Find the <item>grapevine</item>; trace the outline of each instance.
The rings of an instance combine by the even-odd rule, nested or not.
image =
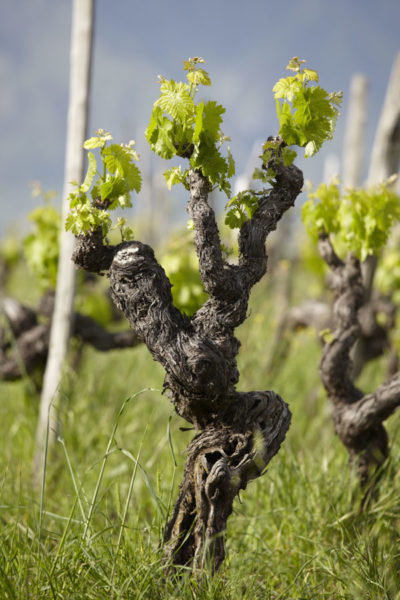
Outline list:
[[[66,229],[77,235],[83,234],[101,228],[104,236],[108,234],[112,227],[112,222],[108,211],[123,208],[132,207],[130,194],[133,190],[138,194],[141,188],[141,173],[135,162],[139,160],[139,156],[134,147],[134,141],[124,144],[107,144],[113,139],[111,134],[101,129],[96,132],[96,136],[89,139],[83,144],[86,150],[99,149],[101,165],[101,173],[98,169],[98,162],[93,152],[88,152],[88,169],[85,179],[82,184],[72,182],[76,189],[70,195],[70,211],[66,220]],[[120,228],[122,239],[126,240],[133,239],[133,232],[126,224],[126,219],[119,218],[115,228]]]
[[[322,184],[313,192],[309,196],[309,200],[304,203],[302,210],[302,218],[307,230],[315,243],[321,234],[330,235],[336,252],[340,254],[351,252],[362,262],[370,255],[376,255],[386,244],[394,224],[400,222],[400,203],[399,198],[390,188],[393,182],[392,178],[382,184],[364,189],[347,189],[344,194],[340,195],[338,180],[334,180],[329,184]]]

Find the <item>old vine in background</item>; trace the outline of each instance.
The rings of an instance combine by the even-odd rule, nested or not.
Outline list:
[[[342,198],[339,191],[338,182],[323,184],[313,193],[303,207],[302,216],[307,230],[318,247],[320,255],[330,269],[329,284],[335,295],[335,302],[332,310],[333,330],[324,333],[324,345],[319,370],[321,379],[333,406],[335,431],[349,452],[350,460],[360,478],[360,482],[367,495],[372,489],[389,452],[388,436],[383,423],[400,404],[400,372],[396,373],[372,393],[364,394],[354,383],[355,375],[352,369],[352,353],[362,331],[368,330],[368,322],[371,318],[370,313],[361,311],[366,298],[360,263],[370,256],[377,255],[386,244],[393,226],[400,221],[400,204],[398,196],[391,189],[393,178],[384,183],[367,189],[347,189]]]

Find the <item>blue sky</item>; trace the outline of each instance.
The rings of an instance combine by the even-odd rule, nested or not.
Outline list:
[[[393,60],[400,47],[400,0],[274,0],[201,0],[146,0],[96,0],[94,60],[89,133],[100,127],[112,131],[117,141],[136,139],[138,150],[146,161],[147,150],[143,133],[158,91],[157,74],[178,79],[182,77],[182,60],[195,55],[204,56],[213,84],[209,95],[227,108],[223,130],[232,137],[231,149],[236,160],[238,173],[243,171],[255,141],[278,132],[271,89],[277,79],[285,75],[285,66],[292,56],[298,55],[319,72],[321,85],[329,91],[344,90],[343,109],[335,137],[316,158],[299,161],[307,179],[321,181],[325,157],[330,154],[341,155],[349,86],[352,74],[363,73],[369,81],[367,145],[371,145]],[[36,204],[30,195],[29,182],[39,180],[45,189],[62,190],[68,89],[71,2],[66,0],[2,0],[0,4],[0,123],[3,142],[0,146],[0,185],[1,200],[0,235],[14,222],[23,227],[26,215]]]

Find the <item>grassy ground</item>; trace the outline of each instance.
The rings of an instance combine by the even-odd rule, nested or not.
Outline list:
[[[217,576],[194,578],[189,571],[182,570],[179,577],[165,576],[162,563],[162,531],[176,494],[185,458],[184,449],[193,434],[178,428],[187,425],[174,414],[168,400],[161,395],[162,371],[143,347],[103,354],[87,349],[78,371],[69,373],[63,386],[62,429],[55,453],[49,454],[43,491],[33,491],[30,476],[38,402],[28,383],[1,384],[0,419],[0,509],[1,529],[0,552],[0,598],[37,599],[207,599],[400,600],[400,523],[399,484],[400,464],[399,415],[392,417],[388,423],[392,449],[390,462],[382,476],[380,495],[366,512],[357,509],[357,491],[348,469],[346,453],[333,432],[329,408],[319,383],[317,369],[320,347],[311,332],[300,332],[292,341],[287,358],[271,375],[267,358],[277,317],[270,285],[260,284],[251,303],[250,317],[238,332],[242,345],[239,363],[241,373],[240,390],[274,389],[288,401],[293,414],[292,426],[282,449],[272,461],[267,474],[243,492],[229,521],[227,559]],[[380,381],[382,366],[379,362],[368,367],[362,382],[366,390]]]

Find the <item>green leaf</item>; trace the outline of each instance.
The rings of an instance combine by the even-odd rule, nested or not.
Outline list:
[[[279,140],[267,140],[263,145],[263,153],[261,157],[263,163],[266,167],[270,161],[274,158],[276,158],[279,154],[280,149],[280,145]]]
[[[149,126],[146,131],[146,137],[150,144],[152,150],[164,159],[170,159],[175,155],[177,151],[174,144],[174,124],[167,117],[163,116],[162,111],[157,105],[153,110],[152,117]]]
[[[101,129],[96,132],[98,135],[90,138],[84,142],[83,147],[87,149],[103,148],[107,141],[111,141],[113,139],[111,134]]]
[[[140,171],[133,161],[137,155],[130,146],[125,146],[116,144],[112,144],[102,150],[102,155],[104,163],[111,174],[116,174],[123,178],[128,189],[136,191],[138,193],[141,188],[141,176]]]
[[[234,208],[228,211],[225,217],[225,224],[231,229],[240,229],[244,223],[247,219],[245,214],[238,209]]]
[[[277,99],[276,104],[277,115],[280,123],[280,128],[279,133],[282,138],[289,146],[293,145],[297,145],[301,146],[304,145],[301,137],[301,133],[298,127],[295,122],[291,112],[289,104],[285,103],[281,106],[280,102]]]
[[[202,171],[203,175],[208,178],[212,185],[217,185],[230,197],[230,184],[228,180],[235,172],[234,160],[229,150],[226,159],[219,150],[223,142],[227,140],[221,133],[222,116],[226,109],[214,101],[200,102],[197,107],[192,98],[197,90],[193,89],[199,84],[207,85],[211,83],[208,74],[196,65],[205,61],[197,56],[184,62],[184,67],[188,72],[187,76],[190,84],[178,83],[173,80],[162,79],[160,98],[155,102],[149,125],[146,131],[146,136],[153,151],[159,154],[162,158],[169,159],[175,155],[190,159],[191,167]],[[180,182],[187,186],[185,175],[178,168],[169,170],[164,174],[169,188],[176,183]],[[165,115],[166,112],[172,119]]]
[[[67,215],[65,223],[65,230],[67,231],[71,231],[74,235],[78,235],[79,233],[76,229],[76,215],[71,212],[70,211]]]
[[[343,97],[343,92],[341,91],[339,92],[334,92],[330,93],[328,97],[330,102],[335,106],[338,107],[340,107]]]
[[[297,152],[292,149],[288,147],[283,147],[281,151],[282,158],[285,166],[290,166],[294,161],[297,156]]]
[[[226,206],[226,209],[229,209],[225,218],[225,224],[232,229],[241,228],[244,223],[253,216],[258,206],[258,199],[256,195],[249,191],[245,191],[238,194],[229,201]]]
[[[134,235],[133,230],[129,227],[127,226],[127,222],[126,218],[118,217],[117,222],[112,228],[112,230],[118,229],[120,230],[121,238],[122,241],[127,241],[132,240],[134,239]]]
[[[95,200],[100,197],[101,197],[100,187],[100,183],[99,182],[94,185],[93,186],[90,192],[91,197],[94,201]]]
[[[132,204],[130,195],[127,191],[127,193],[120,195],[117,200],[117,205],[121,207],[123,209],[132,207]]]
[[[269,168],[265,169],[255,168],[251,178],[254,180],[259,180],[263,182],[263,183],[272,184],[274,183],[276,176],[276,174],[273,168]]]
[[[318,83],[319,79],[317,71],[310,69],[305,68],[304,70],[304,74],[305,78],[311,81]]]
[[[110,177],[107,181],[100,185],[100,190],[101,200],[103,201],[107,199],[109,200],[115,198],[127,193],[127,187],[125,181],[120,177]],[[114,208],[112,205],[110,208]]]
[[[266,171],[262,169],[257,167],[258,168],[255,168],[252,175],[252,179],[256,180],[260,180],[263,182],[267,182],[267,180]]]
[[[197,107],[196,109],[196,113],[195,124],[193,135],[193,142],[196,143],[199,141],[200,133],[202,132],[203,128],[203,120],[204,106],[204,102],[200,102]]]
[[[110,140],[113,136],[99,129],[97,138],[91,138],[85,146],[90,147],[99,147],[104,170],[102,177],[98,174],[95,157],[90,151],[88,155],[89,165],[88,172],[82,185],[78,187],[77,191],[70,194],[70,210],[66,220],[65,227],[76,235],[86,234],[90,231],[101,228],[104,236],[108,234],[112,224],[111,218],[108,211],[119,207],[124,208],[132,206],[130,195],[131,190],[139,192],[141,187],[141,176],[139,168],[135,163],[139,158],[132,141],[127,144],[112,144],[106,147],[106,142]],[[124,238],[127,239],[130,234],[129,228],[123,227],[120,222],[119,227]],[[103,206],[108,206],[106,211],[99,207],[100,201],[104,202]],[[92,202],[86,194],[91,186],[90,195]]]
[[[150,121],[148,126],[145,132],[145,136],[150,145],[152,144],[155,136],[156,136],[156,131],[159,126],[159,118],[162,117],[162,110],[158,106],[154,106],[151,115]]]
[[[188,71],[192,71],[197,68],[197,64],[202,64],[206,62],[203,58],[195,56],[185,61],[183,61],[184,69],[184,70]]]
[[[88,168],[86,176],[80,188],[83,193],[87,192],[90,188],[96,172],[97,165],[95,157],[93,153],[89,151],[88,156]]]
[[[301,60],[296,56],[291,59],[286,67],[287,70],[291,70],[296,72],[300,72],[301,68],[301,65],[306,62],[305,60]]]
[[[230,150],[229,146],[227,152],[228,168],[227,173],[227,177],[230,178],[235,175],[235,162]]]
[[[129,190],[133,190],[137,193],[139,193],[141,189],[142,179],[140,170],[136,165],[132,163],[128,171],[125,175],[125,181],[127,184]]]
[[[189,94],[189,89],[188,85],[181,82],[176,82],[173,80],[165,80],[161,85],[161,97],[156,101],[155,105],[160,107],[164,111],[168,113],[175,120],[181,121],[183,123],[188,123],[194,116],[195,110],[195,106],[192,98]]]
[[[212,184],[219,184],[222,190],[222,184],[227,176],[228,168],[228,161],[224,158],[216,147],[214,143],[210,142],[205,138],[202,138],[199,145],[195,150],[190,160],[191,166],[195,169],[201,169],[204,176],[208,178]]]
[[[310,199],[302,207],[302,218],[308,232],[315,241],[318,237],[319,233],[323,232],[331,236],[336,251],[339,255],[344,250],[354,253],[361,261],[365,260],[369,255],[378,254],[387,242],[393,225],[400,222],[400,200],[396,194],[391,191],[387,185],[382,185],[366,189],[348,189],[344,197],[340,199],[338,183],[327,184],[320,185],[314,193],[310,194]]]
[[[338,109],[341,101],[342,93],[337,91],[330,94],[314,83],[318,83],[318,73],[314,70],[301,67],[304,62],[294,57],[286,68],[295,71],[296,75],[281,79],[276,84],[273,89],[275,94],[277,115],[280,125],[279,133],[287,145],[298,145],[305,148],[305,157],[313,156],[321,147],[324,142],[332,138],[337,118],[339,114]]]
[[[61,221],[60,213],[52,205],[45,205],[47,206],[39,207],[30,213],[29,218],[32,223],[32,231],[23,239],[23,250],[25,259],[30,270],[36,278],[41,289],[46,289],[50,287],[55,288],[57,276],[59,249],[59,236]]]
[[[294,114],[294,119],[299,128],[304,134],[305,139],[309,142],[314,142],[316,150],[319,150],[325,140],[332,138],[335,123],[338,112],[336,108],[331,105],[327,92],[318,86],[306,89],[303,94],[294,100],[293,105],[296,110]]]
[[[387,243],[393,224],[400,222],[400,198],[384,184],[366,189],[348,189],[340,206],[339,215],[341,224],[340,239],[349,250],[353,251],[360,260],[364,260],[369,254],[377,254]]]
[[[210,101],[205,104],[203,114],[203,118],[202,131],[206,133],[207,136],[215,141],[219,138],[220,134],[220,127],[223,121],[222,116],[226,111],[222,105],[218,105],[216,101]]]
[[[211,86],[211,80],[208,73],[205,70],[201,69],[197,69],[192,71],[191,71],[187,74],[187,78],[191,84],[195,85],[196,86],[200,84],[203,85],[207,86]]]
[[[275,95],[275,99],[286,99],[292,101],[295,95],[299,92],[301,88],[301,84],[296,77],[286,77],[288,78],[283,78],[278,81],[273,88],[273,91]]]
[[[181,166],[177,166],[179,167],[174,167],[164,172],[163,176],[164,176],[168,189],[171,190],[172,186],[181,183],[183,183],[186,178],[187,172],[183,173]]]
[[[316,154],[318,150],[318,149],[317,145],[315,141],[309,141],[305,146],[305,157],[307,158]]]
[[[304,203],[302,209],[302,219],[308,232],[314,241],[316,242],[320,233],[333,234],[338,232],[342,226],[339,217],[339,209],[341,204],[339,188],[335,181],[328,185],[324,183],[319,186],[315,192],[309,194],[309,200]]]
[[[69,198],[70,204],[70,208],[74,208],[88,202],[88,198],[87,198],[86,194],[83,193],[79,191],[77,192],[71,192],[68,198]]]

